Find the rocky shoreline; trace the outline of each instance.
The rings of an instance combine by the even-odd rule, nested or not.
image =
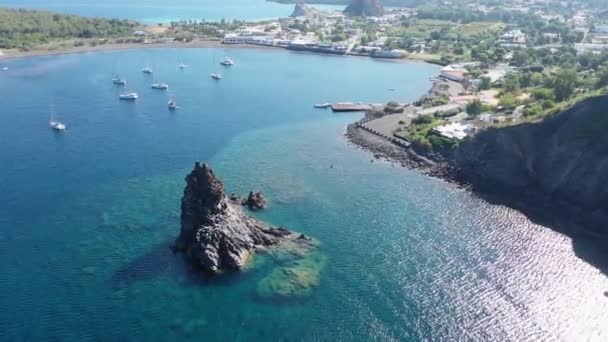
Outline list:
[[[564,141],[582,127],[588,127],[587,121],[598,108],[608,107],[608,97],[586,100],[563,113],[558,114],[544,122],[490,130],[471,139],[447,156],[434,156],[430,159],[419,155],[410,148],[401,147],[358,127],[357,123],[348,125],[345,135],[350,143],[371,153],[377,159],[383,159],[466,188],[476,195],[494,204],[504,205],[522,212],[533,221],[574,238],[596,239],[602,249],[608,250],[608,211],[605,200],[606,196],[601,174],[606,165],[599,139],[579,139],[556,147],[554,141]],[[585,154],[592,154],[584,164],[580,164],[580,157]],[[601,269],[608,270],[608,265],[600,265]]]
[[[360,128],[356,122],[346,126],[345,136],[350,143],[359,148],[372,154],[374,159],[381,159],[411,169],[415,169],[427,175],[443,179],[464,187],[465,183],[459,182],[449,164],[444,160],[438,158],[430,159],[418,154],[410,148],[405,148],[397,145],[381,137]]]

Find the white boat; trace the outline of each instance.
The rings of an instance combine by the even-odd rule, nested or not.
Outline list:
[[[316,104],[315,103],[314,108],[318,108],[323,109],[328,108],[332,105],[329,103],[318,103],[320,104]]]
[[[221,65],[226,66],[230,66],[234,65],[234,61],[230,58],[229,57],[225,57],[220,63]]]
[[[2,70],[5,71],[9,70],[9,68],[7,67],[3,67]]]
[[[122,100],[130,100],[132,101],[138,99],[138,94],[136,93],[123,93],[125,94],[120,94],[119,97]]]
[[[178,104],[173,100],[170,100],[168,103],[168,107],[171,111],[175,110],[179,108],[180,107],[176,105]]]
[[[113,83],[117,85],[123,85],[123,86],[127,84],[127,81],[124,79],[122,79],[118,77],[114,77],[112,80]]]
[[[62,131],[66,130],[66,125],[58,121],[50,121],[49,123],[52,129],[56,130],[57,131]]]
[[[51,116],[49,122],[50,127],[54,130],[57,131],[65,131],[66,129],[66,125],[63,123],[62,123],[54,117],[54,111],[52,106],[51,108]]]
[[[166,84],[162,83],[154,83],[150,86],[154,89],[162,90],[166,90],[170,87]]]
[[[182,69],[186,68],[186,65],[182,63],[182,64],[179,65],[179,68]]]
[[[146,67],[142,69],[142,72],[146,74],[152,74],[153,72],[151,68],[147,67]]]
[[[216,80],[220,80],[222,77],[222,75],[218,73],[213,73],[212,72],[211,77]]]

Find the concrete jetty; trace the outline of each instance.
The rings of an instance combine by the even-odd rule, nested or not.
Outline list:
[[[372,105],[370,104],[359,103],[347,102],[337,102],[339,103],[335,103],[331,104],[331,108],[333,112],[358,112],[370,110],[372,109]]]

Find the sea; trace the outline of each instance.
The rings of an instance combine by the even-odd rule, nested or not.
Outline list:
[[[362,102],[413,101],[425,93],[439,67],[417,62],[398,62],[261,49],[148,49],[28,58],[0,62],[0,93],[3,99],[0,114],[0,318],[0,341],[551,341],[604,341],[608,340],[608,278],[590,260],[600,255],[589,245],[557,233],[504,206],[491,204],[453,185],[378,159],[350,144],[344,136],[346,124],[361,118],[361,113],[339,114],[313,108],[314,103],[346,101]],[[180,200],[187,175],[196,160],[210,164],[229,192],[245,195],[251,190],[261,190],[270,202],[267,210],[251,214],[273,225],[289,227],[321,242],[303,277],[310,287],[298,296],[263,296],[260,291],[265,279],[280,266],[266,255],[258,253],[245,271],[208,278],[168,248],[179,232]],[[67,125],[66,132],[56,133],[49,128],[50,114]],[[135,102],[119,101],[120,92],[137,91],[141,97]],[[128,79],[126,89],[112,85],[113,74]],[[223,56],[231,56],[237,64],[229,68],[218,65]],[[170,84],[166,92],[149,88],[152,81]],[[166,106],[172,98],[182,107],[172,113]],[[222,81],[210,79],[210,72],[222,72]],[[154,69],[152,76],[140,72],[146,65]]]
[[[264,0],[175,0],[171,1],[161,0],[106,0],[102,1],[92,0],[0,0],[0,6],[18,8],[38,9],[79,15],[91,17],[98,17],[130,19],[150,24],[161,23],[167,23],[180,20],[198,20],[215,21],[236,19],[251,21],[263,20],[289,16],[293,12],[294,4],[281,4]],[[321,10],[332,11],[342,11],[346,5],[315,5],[309,5]]]

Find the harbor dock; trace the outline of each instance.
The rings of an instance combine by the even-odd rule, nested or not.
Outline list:
[[[333,112],[358,112],[370,110],[372,109],[372,105],[370,104],[359,103],[345,102],[338,102],[340,103],[335,103],[331,104],[331,108]]]

